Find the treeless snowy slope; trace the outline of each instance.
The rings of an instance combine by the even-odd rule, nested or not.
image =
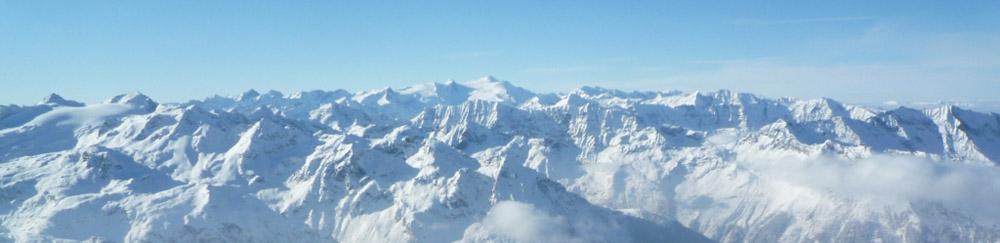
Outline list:
[[[160,104],[139,93],[119,95],[102,104],[81,104],[52,95],[35,106],[5,106],[0,108],[0,202],[0,238],[13,241],[36,241],[401,242],[692,242],[713,240],[727,242],[834,242],[849,241],[916,242],[931,241],[994,242],[1000,240],[997,169],[1000,134],[1000,116],[950,106],[920,110],[905,108],[879,110],[830,100],[771,99],[737,92],[628,92],[586,86],[564,94],[539,94],[490,77],[472,81],[424,84],[396,90],[390,88],[354,93],[341,90],[290,93],[248,91],[236,97],[216,97],[179,104]]]

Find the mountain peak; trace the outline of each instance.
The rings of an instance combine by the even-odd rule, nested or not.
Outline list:
[[[84,106],[84,104],[80,102],[65,99],[57,94],[53,93],[41,99],[41,101],[37,104],[42,105],[65,106],[77,107]]]
[[[147,96],[139,92],[132,92],[124,94],[118,95],[108,100],[106,103],[121,104],[133,105],[134,106],[145,109],[154,109],[158,104]]]
[[[264,96],[273,97],[282,97],[285,95],[279,91],[275,90],[272,89],[265,93]]]
[[[488,75],[477,79],[461,82],[463,85],[475,88],[475,87],[486,86],[492,86],[513,87],[517,87],[507,81],[502,80],[490,75]]]
[[[249,101],[255,99],[260,96],[260,93],[253,89],[250,89],[246,91],[237,96],[236,100],[241,101]]]
[[[502,82],[496,78],[495,77],[491,75],[487,75],[487,76],[482,77],[478,79],[478,81],[485,82]]]
[[[470,95],[470,99],[485,100],[489,101],[519,103],[527,101],[536,95],[530,91],[512,84],[506,81],[499,80],[492,76],[487,76],[482,78],[462,83],[463,85],[473,89]]]
[[[399,99],[401,99],[401,95],[395,90],[389,87],[384,87],[384,88],[360,92],[354,95],[352,99],[356,102],[367,105],[375,105],[382,106],[394,103],[398,103]]]
[[[701,242],[696,240],[646,237],[674,235],[687,227],[724,242],[765,241],[887,241],[998,242],[1000,217],[988,203],[998,201],[995,181],[1000,154],[1000,117],[951,106],[924,110],[868,111],[828,99],[778,100],[725,90],[694,93],[624,91],[587,86],[565,94],[537,94],[492,77],[465,82],[428,83],[395,90],[388,88],[352,93],[341,90],[290,93],[246,91],[242,95],[158,106],[142,93],[121,94],[107,101],[113,104],[67,109],[48,106],[0,106],[0,219],[0,242],[65,241],[192,241],[217,239],[269,242],[452,242],[459,238],[479,243],[491,239],[471,236],[512,230],[495,228],[512,225],[536,231],[542,238],[510,240],[521,242],[597,241],[601,242]],[[509,200],[531,205],[538,210],[495,210]],[[47,104],[69,102],[54,93],[42,101]],[[945,193],[946,197],[926,197],[924,193]],[[659,226],[676,227],[672,234]],[[600,238],[605,235],[625,237],[621,239]]]

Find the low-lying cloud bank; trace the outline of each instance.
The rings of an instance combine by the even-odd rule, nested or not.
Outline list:
[[[502,201],[493,206],[482,221],[469,226],[461,242],[540,242],[631,242],[628,232],[616,227],[612,227],[611,222],[596,221],[586,215],[574,215],[572,221],[561,215],[556,215],[529,204],[515,201]]]
[[[854,160],[828,156],[808,157],[772,155],[764,156],[741,156],[738,160],[740,165],[751,170],[763,179],[782,181],[794,185],[807,187],[825,193],[832,193],[842,198],[869,201],[880,203],[900,203],[923,202],[940,203],[947,208],[958,210],[980,222],[987,223],[1000,223],[1000,179],[1000,167],[950,161],[939,161],[907,155],[882,155]]]

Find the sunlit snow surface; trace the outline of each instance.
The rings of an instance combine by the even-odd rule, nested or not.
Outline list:
[[[1000,115],[947,106],[924,108],[872,109],[829,100],[770,99],[736,92],[630,92],[588,87],[561,94],[538,94],[491,77],[473,81],[424,84],[400,89],[383,89],[353,93],[345,91],[313,91],[290,94],[248,91],[236,97],[216,97],[179,104],[160,104],[139,93],[119,95],[102,104],[82,104],[53,95],[32,106],[0,106],[0,241],[221,242],[693,242],[995,242],[1000,240]]]

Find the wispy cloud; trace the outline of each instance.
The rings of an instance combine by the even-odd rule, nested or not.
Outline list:
[[[817,17],[809,18],[787,19],[738,19],[731,22],[734,25],[746,26],[761,25],[778,25],[799,24],[822,23],[852,22],[876,20],[876,17],[867,16],[837,16],[833,17]]]
[[[465,231],[463,238],[457,242],[632,242],[631,236],[622,228],[602,218],[594,218],[588,214],[577,214],[569,218],[563,215],[557,215],[527,203],[512,201],[502,201],[493,206],[482,220],[469,226]]]
[[[995,223],[1000,215],[1000,210],[993,205],[1000,200],[1000,181],[995,180],[1000,174],[1000,169],[989,165],[948,161],[940,162],[921,157],[900,155],[877,155],[867,158],[854,160],[828,156],[806,157],[761,153],[740,155],[737,162],[742,166],[751,170],[761,178],[768,181],[781,181],[813,190],[817,192],[835,194],[841,198],[867,202],[890,204],[917,202],[928,202],[943,203],[947,208],[956,209],[975,218],[980,222]]]

